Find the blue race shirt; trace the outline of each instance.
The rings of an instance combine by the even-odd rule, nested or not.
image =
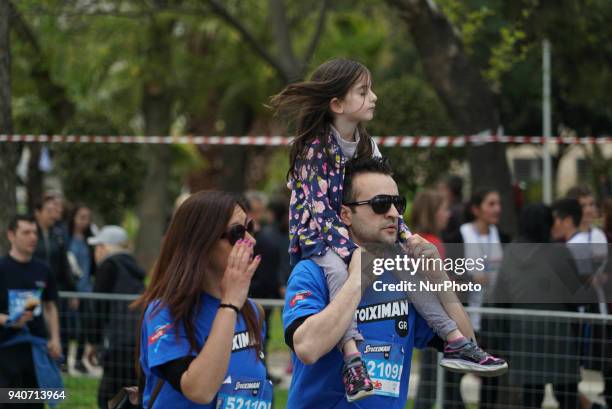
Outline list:
[[[404,409],[408,392],[408,385],[413,347],[424,348],[435,335],[424,320],[408,301],[404,293],[376,292],[369,287],[364,294],[356,314],[359,330],[366,340],[358,344],[376,391],[376,395],[351,403],[347,403],[342,377],[343,357],[339,349],[335,348],[312,365],[304,365],[292,351],[294,369],[293,376],[288,398],[287,409],[315,408],[319,409],[366,408]],[[304,260],[297,264],[290,276],[286,292],[283,322],[285,331],[296,319],[318,313],[329,304],[329,294],[323,270],[311,260]],[[388,272],[379,277],[384,282],[394,282],[395,278]]]
[[[172,387],[168,382],[164,383],[160,392],[154,403],[153,408],[195,408],[228,409],[240,407],[244,409],[270,409],[272,398],[272,385],[266,376],[266,369],[263,362],[263,356],[257,357],[257,350],[251,343],[244,318],[241,313],[236,323],[232,349],[227,374],[218,394],[212,402],[206,405],[194,403]],[[140,362],[146,377],[146,381],[143,398],[143,407],[147,407],[150,398],[159,378],[158,366],[184,356],[196,356],[203,346],[210,332],[221,300],[202,292],[198,309],[194,314],[195,333],[198,351],[190,351],[190,346],[183,324],[176,327],[167,307],[163,307],[153,317],[151,313],[157,302],[153,302],[148,305],[142,327],[140,345],[141,349]],[[262,340],[266,329],[262,328]],[[254,302],[250,301],[255,308]]]

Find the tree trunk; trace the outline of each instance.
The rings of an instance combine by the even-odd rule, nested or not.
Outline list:
[[[219,181],[219,189],[226,191],[239,192],[244,191],[246,183],[247,161],[247,153],[248,147],[236,145],[237,146],[223,146],[221,149],[223,160],[221,163],[221,177]],[[244,135],[250,130],[254,115],[251,108],[238,98],[234,103],[229,105],[233,108],[224,111],[223,119],[227,125],[225,130],[228,135]]]
[[[30,156],[28,163],[27,178],[26,186],[27,192],[27,203],[28,211],[33,214],[35,209],[34,208],[38,202],[43,198],[43,173],[39,168],[40,157],[43,145],[39,143],[29,144]]]
[[[0,206],[0,253],[4,254],[8,251],[9,245],[6,236],[7,224],[16,212],[16,168],[18,160],[18,146],[13,143],[0,143],[0,196],[2,200],[2,206]],[[0,134],[12,134],[11,86],[10,28],[10,5],[8,0],[0,0]]]
[[[433,0],[387,0],[388,3],[398,11],[400,16],[407,24],[421,59],[426,75],[460,131],[468,135],[485,131],[496,132],[500,124],[499,114],[495,96],[482,77],[479,70],[468,59],[456,30],[436,6]],[[505,145],[496,143],[468,147],[468,156],[473,191],[490,186],[501,192],[503,210],[501,224],[503,230],[511,234],[515,232],[516,216],[510,172],[507,162]]]
[[[157,145],[149,144],[143,148],[147,165],[147,172],[143,183],[138,214],[140,225],[136,241],[136,258],[146,270],[150,270],[158,256],[162,237],[164,233],[170,208],[169,183],[171,164],[171,147],[167,145]],[[149,44],[146,67],[158,67],[158,72],[149,72],[144,84],[142,106],[145,124],[145,135],[160,136],[168,135],[171,126],[172,94],[170,87],[165,81],[171,77],[171,67],[168,63],[171,59],[170,55],[171,49],[170,42],[174,21],[159,22],[154,20],[149,29]]]
[[[33,54],[30,65],[30,76],[34,83],[41,101],[45,101],[49,108],[49,114],[44,124],[39,124],[44,133],[50,134],[62,132],[66,124],[72,117],[75,111],[74,104],[69,99],[66,89],[63,85],[55,83],[49,70],[48,61],[41,48],[38,39],[35,34],[15,7],[11,3],[12,26],[18,38],[24,43],[29,46]],[[42,149],[42,144],[32,144],[29,146],[31,154],[28,166],[27,193],[29,211],[33,213],[35,204],[42,199],[43,192],[43,183],[44,175],[39,169],[40,154]]]

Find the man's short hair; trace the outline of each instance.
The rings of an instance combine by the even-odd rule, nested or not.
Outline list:
[[[580,200],[579,199],[584,197],[593,196],[593,194],[591,190],[588,186],[584,185],[578,185],[569,189],[566,195],[567,198]]]
[[[34,203],[34,209],[37,211],[41,211],[46,204],[50,202],[53,202],[58,197],[46,194],[39,200]]]
[[[557,217],[563,219],[570,217],[577,228],[579,226],[582,218],[582,208],[580,204],[577,199],[569,198],[564,198],[554,202],[551,207],[554,217]]]
[[[15,232],[17,231],[17,229],[19,221],[21,221],[35,224],[36,222],[35,218],[31,215],[22,214],[18,214],[13,217],[9,222],[8,227],[8,231]]]
[[[360,157],[349,160],[346,165],[343,188],[343,202],[354,202],[357,195],[353,188],[353,180],[357,175],[365,173],[374,173],[383,174],[391,177],[393,173],[391,167],[387,158],[381,157]]]

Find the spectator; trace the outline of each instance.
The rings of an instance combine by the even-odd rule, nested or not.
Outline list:
[[[596,209],[594,199],[589,189],[585,187],[573,187],[568,193],[569,198],[557,202],[556,210],[562,217],[565,213],[571,216],[557,222],[557,231],[564,233],[568,246],[576,261],[579,273],[583,281],[591,285],[593,294],[592,299],[600,301],[578,306],[578,310],[582,312],[600,313],[605,315],[610,312],[606,303],[606,295],[610,294],[609,279],[609,274],[606,261],[608,253],[607,239],[605,233],[593,225],[593,221],[596,216]],[[602,371],[605,384],[604,396],[608,404],[612,404],[612,352],[609,341],[610,325],[602,325],[585,323],[582,327],[583,348],[583,362],[586,369]],[[581,218],[577,218],[579,208],[581,212]]]
[[[265,217],[265,212],[267,205],[268,200],[265,194],[258,191],[250,190],[245,192],[245,197],[247,201],[248,211],[249,215],[252,219],[254,224],[254,233],[257,234],[261,230],[262,226],[266,222]]]
[[[576,266],[570,253],[564,245],[550,243],[550,236],[553,225],[553,216],[550,208],[541,203],[526,206],[520,215],[518,239],[504,249],[504,256],[495,290],[495,299],[515,308],[539,310],[568,311],[576,310],[572,303],[572,289],[567,286],[573,282],[580,287]],[[570,321],[551,318],[537,318],[527,317],[510,319],[509,360],[513,364],[509,376],[511,385],[522,385],[523,393],[522,408],[540,408],[543,402],[545,384],[551,383],[561,409],[576,408],[579,376],[579,350],[577,330]]]
[[[95,269],[95,263],[93,247],[87,244],[87,239],[93,236],[91,222],[91,211],[87,206],[80,204],[76,204],[70,214],[68,222],[68,259],[72,270],[77,279],[76,286],[77,291],[83,293],[87,293],[92,291],[93,287],[92,277]],[[82,361],[86,339],[84,319],[91,313],[89,300],[80,300],[78,311],[74,311],[74,326],[76,330],[77,348],[75,366],[75,370],[83,373],[87,373],[87,369]]]
[[[52,196],[46,195],[43,200],[35,205],[35,216],[38,228],[38,241],[34,257],[44,262],[50,269],[54,277],[59,291],[75,291],[75,286],[67,257],[66,238],[65,232],[55,226],[58,221],[58,211],[56,199]],[[77,311],[79,307],[78,299],[71,299],[61,298],[59,302],[59,306],[61,325],[62,353],[66,358],[68,354],[69,339],[75,338],[75,332],[73,316],[72,312]],[[61,369],[66,372],[67,368],[64,364]]]
[[[104,349],[101,362],[103,370],[103,376],[98,389],[98,402],[100,408],[106,408],[108,401],[120,390],[122,386],[135,384],[135,340],[137,339],[138,315],[129,310],[127,301],[106,301],[93,304],[92,324],[89,333],[92,342],[97,345],[104,344]],[[145,272],[128,251],[128,235],[122,227],[112,225],[103,227],[98,234],[88,239],[88,243],[95,246],[95,259],[98,266],[93,291],[99,293],[122,294],[140,294],[144,289]]]
[[[436,246],[440,253],[441,258],[445,258],[445,250],[439,235],[446,229],[450,215],[447,196],[431,190],[418,192],[413,203],[411,218],[411,230]],[[420,371],[419,383],[415,399],[414,409],[431,409],[435,403],[437,358],[436,350],[426,349],[421,352]],[[445,408],[450,409],[465,408],[460,392],[459,383],[461,376],[450,372],[445,372]]]
[[[40,373],[39,361],[33,357],[46,357],[45,351],[54,360],[61,358],[61,350],[59,324],[56,302],[58,298],[55,277],[46,265],[33,257],[37,241],[37,229],[35,220],[28,216],[16,216],[8,225],[8,239],[10,243],[10,251],[8,255],[0,259],[0,357],[0,388],[38,388],[37,373],[47,381],[51,379],[51,373]],[[30,408],[44,408],[44,403],[27,405]],[[59,379],[59,371],[55,370],[55,377]],[[36,350],[44,352],[41,354],[33,354]],[[5,405],[10,408],[15,405]]]
[[[34,257],[40,260],[50,268],[60,291],[73,291],[75,287],[67,258],[67,253],[65,237],[61,230],[57,229],[55,225],[58,220],[57,206],[53,197],[49,196],[45,196],[42,201],[35,205],[35,216],[38,229],[38,242],[34,253]]]
[[[604,233],[606,237],[608,243],[612,243],[612,198],[605,198],[603,208],[604,209],[603,214],[603,221]]]
[[[497,228],[502,210],[500,195],[495,189],[485,189],[475,192],[472,196],[465,210],[465,218],[467,222],[461,225],[458,233],[448,237],[449,243],[463,243],[463,250],[458,252],[457,246],[447,246],[447,254],[451,253],[453,258],[462,257],[475,260],[481,258],[485,260],[484,271],[473,274],[469,279],[476,283],[482,285],[483,291],[478,292],[474,291],[468,294],[468,305],[475,307],[481,307],[489,295],[490,289],[494,287],[503,255],[502,244],[509,242],[509,237]],[[505,320],[482,318],[480,313],[471,313],[470,317],[479,341],[483,348],[494,354],[507,349],[503,346],[507,329]],[[480,409],[487,409],[495,407],[500,378],[483,378],[480,393]]]
[[[445,228],[441,233],[442,238],[447,242],[449,237],[457,233],[463,221],[463,211],[464,207],[463,202],[463,182],[462,178],[456,175],[451,175],[446,178],[448,179],[438,184],[438,191],[444,195],[447,201],[450,212],[450,216],[447,224]]]
[[[268,208],[271,214],[271,222],[262,227],[256,237],[257,241],[254,250],[255,254],[261,255],[262,259],[252,278],[250,289],[250,298],[274,299],[281,297],[281,288],[285,286],[289,268],[289,256],[287,250],[289,246],[288,231],[288,203],[276,200],[270,203]],[[264,347],[265,356],[267,356],[267,348],[269,339],[272,310],[268,306],[265,310],[266,333]],[[270,376],[274,383],[281,381],[275,377]]]

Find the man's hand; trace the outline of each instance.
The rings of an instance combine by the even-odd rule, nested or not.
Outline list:
[[[92,366],[96,366],[98,365],[97,352],[96,348],[94,345],[88,344],[89,349],[88,350],[85,355],[86,359]]]
[[[406,247],[410,255],[415,258],[419,258],[420,257],[433,259],[440,258],[439,252],[436,246],[417,234],[413,234],[407,239],[405,248]]]
[[[33,319],[33,312],[27,310],[23,312],[18,320],[11,324],[12,327],[18,329],[22,329],[27,323]]]
[[[48,348],[48,352],[52,359],[57,360],[61,357],[62,354],[61,343],[59,339],[52,339],[50,341],[49,339],[47,346]]]
[[[79,307],[79,299],[77,298],[73,298],[69,299],[69,309],[73,311],[77,311]]]

